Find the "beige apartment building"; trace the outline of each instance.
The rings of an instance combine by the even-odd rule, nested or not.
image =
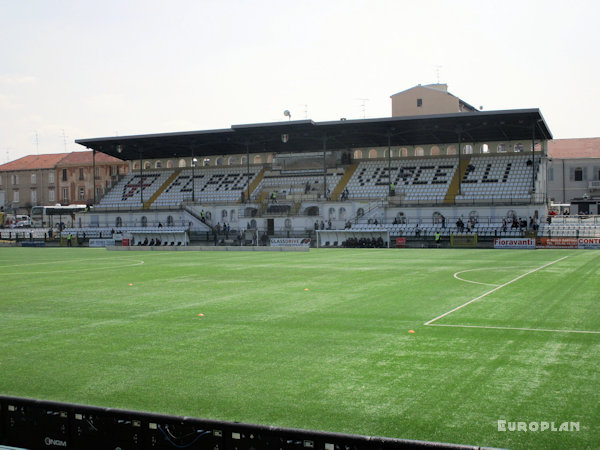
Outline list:
[[[409,89],[402,91],[391,96],[392,104],[392,117],[458,113],[463,112],[472,112],[477,111],[477,109],[450,93],[446,84],[431,84],[427,85],[418,85]]]
[[[116,158],[97,152],[94,156],[92,151],[36,155],[29,155],[0,166],[0,208],[7,213],[22,214],[30,214],[32,207],[40,205],[54,205],[58,203],[65,205],[76,203],[89,204],[94,203],[94,193],[98,199],[113,184],[117,182],[120,176],[128,173],[128,163]],[[91,175],[95,169],[95,178]]]

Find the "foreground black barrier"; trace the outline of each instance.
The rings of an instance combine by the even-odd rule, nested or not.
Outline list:
[[[0,445],[30,449],[122,449],[240,449],[310,449],[337,450],[427,448],[444,449],[476,449],[480,447],[333,433],[208,420],[53,402],[4,396],[0,396]]]

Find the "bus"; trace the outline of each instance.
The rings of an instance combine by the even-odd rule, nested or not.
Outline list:
[[[60,229],[62,228],[60,224],[64,223],[69,217],[74,221],[74,214],[80,212],[86,211],[88,209],[87,205],[80,205],[76,204],[64,206],[58,204],[54,206],[36,206],[32,207],[31,218],[33,228],[34,227],[56,227]]]

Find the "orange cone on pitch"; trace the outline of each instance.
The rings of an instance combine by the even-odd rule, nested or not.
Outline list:
[[[409,333],[415,333],[415,331],[413,330],[408,330]]]

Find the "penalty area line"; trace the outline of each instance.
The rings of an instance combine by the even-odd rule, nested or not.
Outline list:
[[[587,334],[600,334],[600,331],[573,330],[551,329],[524,328],[516,327],[487,326],[473,325],[446,324],[429,324],[429,326],[447,327],[464,328],[472,328],[487,329],[504,330],[527,331],[554,332],[574,333]]]
[[[463,304],[447,312],[442,314],[435,318],[428,321],[423,325],[430,325],[442,318],[447,316],[452,313],[457,311],[472,303],[481,299],[495,292],[504,287],[509,285],[518,280],[530,274],[545,268],[551,265],[561,261],[569,257],[569,254],[559,259],[546,264],[539,267],[531,270],[526,273],[519,276],[505,283],[494,288],[475,298],[470,300]]]

